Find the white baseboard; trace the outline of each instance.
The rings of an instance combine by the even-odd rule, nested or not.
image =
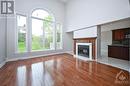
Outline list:
[[[67,53],[73,55],[74,55],[73,52],[74,51],[67,51],[63,52],[53,53],[41,55],[33,56],[26,57],[14,58],[6,58],[6,61],[5,61],[0,64],[0,68],[4,66],[6,63],[6,62],[13,61],[21,60],[34,58],[39,57],[47,56],[59,54]]]
[[[0,68],[1,68],[7,63],[5,61],[0,64]]]
[[[63,52],[53,53],[41,55],[33,56],[26,57],[14,58],[8,58],[7,57],[6,62],[13,61],[21,60],[34,58],[39,57],[47,56],[51,55],[62,54],[64,53],[73,54],[72,51],[67,51]]]
[[[74,52],[72,51],[68,51],[64,52],[72,55],[74,55]]]

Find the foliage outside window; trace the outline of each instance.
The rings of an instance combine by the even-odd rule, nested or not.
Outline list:
[[[18,35],[18,39],[17,46],[18,44],[17,51],[20,52],[25,52],[26,50],[26,40],[27,30],[26,26],[27,28],[26,20],[26,16],[17,15],[17,25]]]
[[[32,15],[32,49],[33,51],[38,50],[54,50],[56,45],[55,46],[56,38],[56,34],[55,36],[56,32],[55,34],[56,30],[56,24],[54,20],[54,17],[52,16],[47,12],[43,10],[37,10],[33,12]]]
[[[17,36],[18,34],[17,39],[17,51],[21,53],[24,52],[25,52],[30,48],[26,45],[29,44],[31,45],[31,50],[34,51],[38,51],[49,50],[62,49],[62,28],[61,24],[56,24],[55,20],[54,22],[54,17],[47,12],[43,10],[35,10],[32,14],[32,19],[31,23],[32,25],[32,29],[28,31],[32,33],[31,36],[32,38],[30,42],[26,40],[30,38],[26,38],[28,37],[26,36],[30,34],[27,34],[27,23],[26,19],[27,20],[26,16],[21,15],[17,15],[17,32],[18,30]]]

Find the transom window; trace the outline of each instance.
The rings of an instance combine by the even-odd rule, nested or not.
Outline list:
[[[32,17],[38,18],[41,19],[50,21],[54,21],[54,17],[51,15],[46,11],[39,9],[37,10],[36,10],[32,13]]]

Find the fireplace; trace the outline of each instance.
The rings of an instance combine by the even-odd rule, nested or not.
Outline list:
[[[92,43],[76,43],[76,57],[80,59],[87,60],[92,60]]]

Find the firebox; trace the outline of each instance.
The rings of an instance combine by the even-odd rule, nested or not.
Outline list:
[[[76,57],[84,60],[92,60],[92,43],[76,43]]]

